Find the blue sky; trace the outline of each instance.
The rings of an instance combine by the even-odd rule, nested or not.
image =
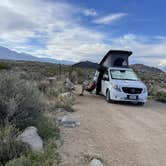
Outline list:
[[[99,62],[109,49],[124,49],[133,51],[133,54],[131,58],[131,63],[141,63],[159,67],[166,66],[166,22],[165,20],[166,12],[165,8],[166,4],[165,0],[148,0],[144,1],[132,0],[65,0],[1,0],[0,7],[0,45],[21,52],[25,52],[36,56],[75,61],[88,60]]]

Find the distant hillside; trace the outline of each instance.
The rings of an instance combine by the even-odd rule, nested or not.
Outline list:
[[[147,85],[148,89],[150,95],[155,96],[158,91],[166,91],[166,73],[161,70],[157,68],[151,67],[144,65],[140,64],[136,64],[131,66],[135,71],[142,81]]]
[[[137,74],[142,81],[147,85],[149,92],[152,95],[156,95],[154,94],[158,92],[156,91],[165,91],[166,89],[166,74],[163,70],[153,67],[148,66],[141,64],[133,64],[135,65],[131,65],[131,66]],[[73,65],[74,67],[87,68],[92,68],[97,69],[99,64],[88,61],[82,61],[84,62],[80,62]]]
[[[69,65],[73,64],[73,62],[72,61],[62,60],[62,61],[50,58],[41,58],[37,57],[24,53],[19,53],[15,51],[13,51],[7,48],[0,46],[0,59],[10,60],[14,60],[29,61],[44,62],[54,63],[59,64],[59,63]]]
[[[23,61],[3,60],[0,60],[0,72],[7,71],[12,71],[12,72],[21,74],[22,78],[27,79],[40,80],[46,77],[58,76],[60,73],[63,74],[68,71],[71,71],[68,69],[72,67],[69,65],[61,65],[61,68],[60,65],[54,63],[42,62]]]
[[[166,66],[161,69],[166,72]]]
[[[134,69],[135,69],[141,72],[146,72],[159,73],[164,73],[164,71],[162,71],[162,70],[155,67],[152,67],[141,64],[133,64],[135,65],[130,65],[134,67]]]
[[[74,67],[87,68],[96,69],[100,66],[98,65],[100,64],[89,61],[81,61],[81,62],[73,64],[72,66]]]
[[[159,68],[147,66],[148,65],[139,64],[135,64],[130,66],[132,67],[136,70],[141,72],[145,72],[160,73],[164,73],[164,70],[159,69]],[[98,65],[100,64],[89,61],[83,61],[76,63],[71,66],[75,67],[86,68],[91,68],[96,69],[100,66]],[[166,69],[166,67],[164,68],[162,69]]]

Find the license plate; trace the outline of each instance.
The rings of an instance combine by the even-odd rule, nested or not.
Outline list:
[[[128,99],[135,100],[137,99],[137,95],[129,95],[128,97],[130,98]]]

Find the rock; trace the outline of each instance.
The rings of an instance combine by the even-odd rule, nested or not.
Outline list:
[[[56,112],[65,112],[66,110],[65,109],[60,107],[60,108],[55,109],[58,111]]]
[[[56,81],[57,81],[57,76],[53,76],[55,77],[48,77],[46,78],[49,82],[51,84]]]
[[[104,166],[104,165],[101,161],[97,159],[93,159],[92,161],[91,159],[90,166]]]
[[[59,97],[71,97],[72,96],[70,92],[67,92],[59,94]]]
[[[25,143],[27,143],[30,147],[32,151],[38,151],[42,150],[43,146],[43,142],[41,138],[38,134],[37,132],[37,128],[33,127],[27,127],[24,131],[23,133],[18,136],[18,139]]]
[[[68,88],[72,90],[75,90],[74,84],[71,82],[69,78],[66,78],[65,83],[66,88]]]
[[[62,125],[63,124],[64,127],[73,127],[80,126],[80,122],[77,120],[69,118],[65,116],[64,117],[58,118],[58,123],[59,121]]]

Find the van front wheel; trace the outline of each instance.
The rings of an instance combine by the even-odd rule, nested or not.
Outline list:
[[[142,106],[146,103],[143,102],[138,102],[137,105]]]
[[[113,101],[110,97],[110,91],[108,89],[106,92],[106,101],[109,103],[114,103],[114,99]]]
[[[106,95],[106,100],[109,104],[111,101],[110,96],[110,92],[111,91],[107,90]]]

